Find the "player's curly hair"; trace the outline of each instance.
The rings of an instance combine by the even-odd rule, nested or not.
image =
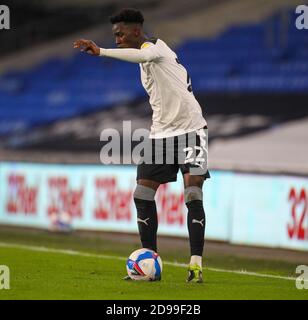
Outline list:
[[[144,21],[144,18],[141,12],[138,10],[131,8],[124,8],[117,13],[110,17],[110,22],[113,24],[120,22],[131,23],[138,23],[142,25]]]

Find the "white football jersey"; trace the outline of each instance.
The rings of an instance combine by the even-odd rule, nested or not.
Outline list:
[[[150,97],[150,102],[153,112],[151,131],[150,138],[164,138],[179,135],[197,130],[207,125],[206,121],[202,115],[202,110],[192,91],[191,81],[187,71],[184,66],[180,64],[176,54],[170,49],[164,41],[158,39],[152,42],[150,40],[142,45],[141,50],[147,50],[153,58],[150,62],[146,62],[140,63],[141,77],[142,84]]]

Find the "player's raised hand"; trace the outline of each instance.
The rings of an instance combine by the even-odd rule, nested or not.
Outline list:
[[[91,55],[99,55],[100,53],[100,49],[92,40],[80,39],[73,43],[73,47],[79,49],[83,52],[85,52]]]

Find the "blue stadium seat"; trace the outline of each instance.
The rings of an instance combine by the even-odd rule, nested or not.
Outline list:
[[[275,15],[258,24],[243,25],[231,27],[214,39],[190,39],[183,43],[175,50],[181,63],[186,67],[192,78],[192,84],[195,92],[211,93],[223,93],[280,92],[300,93],[308,91],[308,39],[305,32],[297,30],[294,26],[296,17],[294,12],[289,12],[289,18],[291,22],[282,40],[280,15]],[[137,98],[147,96],[141,85],[138,65],[111,59],[103,59],[76,52],[72,57],[66,58],[53,57],[27,71],[14,71],[4,74],[0,77],[0,134],[7,134],[12,131],[71,117],[87,112],[101,110],[124,101],[132,101]]]

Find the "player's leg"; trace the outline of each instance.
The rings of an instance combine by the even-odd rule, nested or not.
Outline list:
[[[154,197],[157,190],[160,184],[159,182],[154,181],[146,179],[137,179],[137,184],[136,188],[134,192],[134,202],[136,207],[138,228],[141,243],[143,248],[148,248],[153,250],[157,253],[157,235],[158,223],[156,205]],[[139,167],[138,176],[142,175],[145,170]],[[126,276],[122,279],[127,280],[131,280],[130,276]],[[160,278],[156,279],[160,281]]]
[[[160,184],[176,181],[178,169],[178,165],[170,164],[156,164],[154,159],[152,163],[148,163],[142,162],[138,164],[137,171],[137,186],[134,193],[134,200],[137,211],[138,228],[141,242],[144,248],[149,248],[157,252],[157,236],[158,222],[155,198],[155,194]],[[166,143],[159,144],[157,149],[153,140],[149,143],[156,148],[151,151],[154,156],[166,154]],[[125,277],[124,279],[129,279],[129,277]],[[160,281],[160,278],[156,279]]]
[[[190,173],[186,173],[183,175],[184,179],[184,190],[185,202],[188,209],[187,219],[187,223],[189,235],[191,258],[189,266],[189,273],[187,281],[191,281],[202,282],[202,260],[204,244],[205,224],[206,220],[203,205],[203,193],[202,188],[205,177],[197,175],[191,175]]]
[[[151,249],[157,252],[157,233],[158,223],[156,205],[154,197],[160,183],[155,181],[144,179],[138,179],[136,188],[134,192],[134,201],[136,208],[137,212],[137,216],[138,228],[142,247]]]
[[[158,223],[156,205],[154,197],[159,185],[172,181],[175,181],[178,169],[178,167],[172,164],[156,163],[160,160],[164,160],[164,156],[166,153],[166,141],[163,139],[150,140],[148,150],[152,147],[152,152],[147,155],[144,152],[144,161],[138,164],[137,171],[137,186],[134,195],[134,201],[136,206],[138,226],[141,242],[143,247],[149,248],[157,252],[157,240],[156,242]]]

